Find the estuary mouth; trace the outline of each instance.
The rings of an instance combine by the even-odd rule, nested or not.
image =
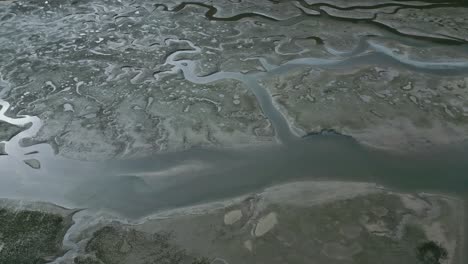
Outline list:
[[[466,263],[466,204],[468,196],[468,17],[468,4],[463,1],[380,1],[308,0],[170,1],[46,0],[0,1],[0,223],[0,263],[106,263],[189,263],[348,263]]]

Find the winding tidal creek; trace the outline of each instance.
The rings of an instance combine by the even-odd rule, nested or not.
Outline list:
[[[27,1],[0,1],[0,236],[0,264],[27,263],[188,263],[320,263],[463,263],[467,260],[468,144],[468,6],[462,1],[316,1],[163,1]],[[17,241],[36,241],[20,244],[25,255],[16,254]]]

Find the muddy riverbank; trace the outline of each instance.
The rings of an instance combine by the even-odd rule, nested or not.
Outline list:
[[[0,225],[0,262],[92,264],[139,263],[159,261],[184,264],[257,263],[308,263],[309,258],[327,263],[368,263],[382,260],[391,263],[440,263],[461,264],[466,230],[464,215],[468,197],[468,33],[467,4],[462,1],[321,1],[311,0],[289,1],[250,0],[234,1],[108,1],[17,0],[0,2],[0,199],[0,218],[5,225]],[[15,222],[33,227],[28,234],[19,232]],[[29,255],[15,254],[15,242],[18,246]]]

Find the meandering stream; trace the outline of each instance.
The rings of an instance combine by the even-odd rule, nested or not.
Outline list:
[[[257,79],[302,67],[313,65],[332,68],[370,63],[374,61],[434,74],[458,74],[468,71],[468,63],[417,61],[394,54],[384,47],[365,40],[348,58],[340,59],[300,58],[278,65],[271,65],[266,60],[259,58],[267,72],[245,74],[234,72],[219,72],[205,76],[197,76],[194,72],[194,62],[189,60],[177,60],[179,55],[199,52],[199,48],[187,40],[170,39],[169,42],[184,42],[192,47],[191,51],[181,50],[169,55],[165,64],[174,66],[171,71],[182,71],[186,79],[194,83],[205,84],[224,79],[234,79],[242,82],[254,93],[263,111],[274,127],[279,144],[267,147],[232,150],[196,149],[173,153],[165,153],[142,159],[99,162],[89,162],[70,160],[54,155],[52,148],[46,143],[23,147],[21,141],[26,138],[34,137],[42,125],[41,119],[33,116],[10,117],[6,115],[9,106],[8,102],[1,100],[0,120],[25,129],[5,143],[6,156],[0,156],[0,191],[3,197],[48,201],[65,206],[111,210],[129,217],[139,217],[153,213],[158,210],[231,197],[259,189],[280,182],[304,179],[332,179],[377,182],[391,187],[413,191],[430,191],[466,195],[468,191],[468,165],[466,161],[468,146],[449,146],[423,153],[414,153],[406,155],[389,153],[364,147],[349,137],[337,135],[318,135],[301,138],[291,128],[285,118],[273,103],[271,95],[257,83]],[[41,167],[35,169],[24,162],[37,159]]]

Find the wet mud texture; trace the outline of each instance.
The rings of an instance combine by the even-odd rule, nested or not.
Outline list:
[[[0,67],[0,96],[12,105],[5,114],[11,116],[27,114],[41,119],[44,124],[29,144],[48,142],[60,156],[77,159],[96,160],[147,156],[155,153],[184,150],[196,147],[234,147],[285,142],[326,129],[332,129],[374,146],[398,150],[465,141],[467,133],[466,75],[468,54],[466,47],[467,27],[466,4],[462,2],[386,1],[277,1],[147,2],[90,0],[86,1],[3,1],[0,5],[0,58],[4,63]],[[330,68],[339,68],[335,85],[325,78],[317,79],[312,75]],[[300,74],[299,85],[284,84],[282,80],[293,81]],[[5,130],[5,138],[12,137],[17,131]],[[263,79],[269,80],[264,87],[257,82]],[[371,81],[380,83],[386,89],[376,87]],[[439,76],[452,75],[439,81]],[[356,65],[363,70],[355,72]]]

